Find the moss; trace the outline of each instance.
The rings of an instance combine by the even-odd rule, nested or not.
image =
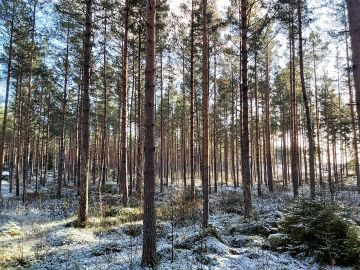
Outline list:
[[[16,223],[10,222],[3,227],[2,232],[1,234],[5,236],[16,237],[21,236],[23,234],[21,229]]]
[[[64,227],[69,228],[67,227],[82,228],[86,228],[88,224],[88,222],[81,222],[77,219],[73,220],[71,220],[65,223],[64,226]]]
[[[109,229],[118,226],[122,224],[134,222],[139,221],[143,219],[143,214],[141,208],[128,208],[116,207],[112,207],[106,210],[103,218],[93,217],[89,218],[87,222],[81,222],[77,219],[71,220],[65,223],[63,227],[87,228],[104,228]]]
[[[32,249],[32,245],[28,245],[24,246],[23,245],[19,245],[17,246],[10,246],[6,248],[2,248],[0,254],[0,269],[15,269],[19,268],[22,269],[30,266],[32,262],[34,259]]]
[[[138,221],[143,219],[143,215],[142,208],[138,207],[131,208],[115,207],[111,207],[105,211],[104,216],[106,218],[112,217],[116,218],[119,222],[123,223],[130,222]]]

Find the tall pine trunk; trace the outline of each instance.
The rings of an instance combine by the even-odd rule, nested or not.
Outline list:
[[[351,126],[352,128],[352,145],[354,153],[355,169],[357,180],[357,184],[359,190],[360,187],[360,179],[359,162],[358,145],[358,141],[356,131],[356,120],[354,106],[354,102],[353,91],[351,81],[349,52],[348,39],[347,31],[345,30],[346,53],[347,63],[347,84],[349,93],[350,101]]]
[[[128,155],[127,150],[127,139],[126,141],[127,133],[127,89],[128,79],[127,81],[128,75],[128,30],[129,4],[129,0],[126,0],[125,5],[125,10],[124,33],[123,61],[122,74],[122,96],[121,100],[122,106],[121,119],[122,117],[121,124],[121,153],[120,178],[120,191],[123,195],[122,200],[124,206],[126,207],[128,203],[128,192],[127,169],[127,159]]]
[[[141,87],[141,34],[140,29],[139,27],[138,40],[138,81],[137,85],[138,89],[138,134],[137,157],[137,161],[136,182],[136,192],[139,198],[143,197],[142,196],[143,180],[143,166],[144,168],[143,153],[144,142],[143,133],[143,115],[142,111],[143,97]]]
[[[65,172],[65,142],[64,144],[65,138],[65,124],[66,116],[67,94],[68,77],[69,59],[69,38],[70,30],[69,27],[67,31],[66,48],[65,60],[64,75],[64,87],[62,105],[61,124],[60,145],[59,166],[58,177],[57,196],[61,198],[61,190]]]
[[[268,47],[267,45],[266,52],[266,80],[265,101],[265,142],[266,150],[267,176],[267,180],[268,188],[270,192],[273,192],[273,169],[271,153],[271,141],[270,120],[270,93],[269,62],[269,56]]]
[[[80,223],[86,222],[88,218],[88,175],[89,153],[89,140],[90,126],[89,122],[90,98],[89,91],[90,93],[90,61],[91,53],[92,15],[92,0],[86,0],[86,6],[84,46],[83,78],[83,91],[81,97],[81,128],[80,157],[80,168],[78,168],[80,172],[79,187],[79,209],[78,218]]]
[[[34,2],[32,14],[32,21],[31,40],[30,57],[29,70],[28,81],[29,79],[28,85],[28,89],[27,98],[26,105],[27,103],[25,114],[26,119],[25,122],[25,130],[23,140],[24,140],[23,149],[23,202],[26,206],[27,202],[27,188],[29,177],[28,171],[29,165],[29,153],[30,131],[30,126],[31,122],[30,120],[31,116],[32,90],[33,65],[35,45],[35,33],[36,17],[36,13],[37,1],[35,0]]]
[[[347,0],[348,15],[349,21],[349,29],[351,40],[353,66],[352,66],[354,78],[355,86],[355,92],[356,106],[358,118],[358,125],[360,129],[360,33],[359,35],[360,29],[360,0]],[[358,176],[357,181],[357,188],[359,194],[360,192],[360,179]]]
[[[155,36],[156,14],[156,0],[148,0],[146,8],[146,20],[147,30],[145,59],[146,63],[145,70],[145,116],[144,120],[145,124],[145,143],[144,141],[145,151],[144,178],[144,216],[142,266],[155,266],[156,262],[156,226],[155,207],[155,172],[154,155],[155,149],[154,126],[154,108],[155,86]]]
[[[191,191],[191,199],[194,200],[195,198],[195,163],[194,140],[194,116],[195,112],[194,107],[195,92],[194,85],[194,0],[192,0],[191,17],[191,24],[190,37],[191,41],[190,58],[190,169]]]
[[[202,73],[203,101],[203,135],[202,162],[203,166],[202,171],[202,178],[203,200],[203,207],[202,228],[208,228],[209,210],[209,160],[208,156],[209,150],[208,117],[208,108],[209,106],[208,101],[209,97],[208,78],[208,48],[207,17],[207,0],[203,0],[202,3],[203,14],[202,29],[202,44],[203,48],[202,57],[202,67],[203,75]]]
[[[312,121],[311,119],[310,106],[306,89],[305,79],[304,72],[303,49],[302,36],[302,13],[301,0],[297,0],[298,22],[299,48],[300,76],[302,93],[305,110],[306,116],[306,123],[309,153],[309,161],[310,183],[310,196],[313,200],[315,197],[315,145],[314,138]]]
[[[7,66],[6,91],[5,89],[5,101],[3,119],[1,132],[0,137],[0,198],[1,196],[2,182],[3,160],[4,152],[5,138],[7,123],[8,103],[10,86],[11,72],[12,63],[13,45],[14,24],[15,14],[16,5],[16,1],[13,1],[11,21],[10,30],[10,36],[8,53]]]
[[[248,123],[249,119],[248,112],[248,52],[247,44],[248,40],[248,0],[241,0],[241,46],[241,64],[242,90],[241,88],[242,96],[242,125],[241,148],[242,172],[243,185],[244,205],[244,216],[249,219],[251,212],[251,189],[250,168],[249,145],[249,132]]]

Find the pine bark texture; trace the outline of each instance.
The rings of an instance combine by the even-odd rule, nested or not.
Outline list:
[[[248,50],[247,46],[248,40],[247,33],[248,35],[248,0],[241,0],[241,41],[241,68],[242,86],[241,90],[242,98],[242,126],[241,149],[242,171],[243,186],[244,204],[244,214],[246,218],[249,218],[251,213],[251,181],[249,149],[249,128],[248,126],[249,119],[248,91]]]
[[[89,96],[90,86],[90,68],[91,46],[92,24],[92,0],[86,0],[86,14],[85,25],[84,48],[83,78],[83,89],[81,101],[81,133],[80,156],[80,180],[79,178],[80,184],[79,191],[80,195],[79,200],[79,222],[82,223],[86,222],[88,218],[88,175],[89,153],[89,137],[90,127],[89,120],[90,100]]]
[[[202,177],[203,199],[203,209],[202,228],[208,228],[209,212],[209,148],[208,119],[208,112],[209,106],[208,101],[209,97],[208,76],[208,48],[207,17],[207,0],[203,0],[202,3],[203,12],[202,31],[202,44],[203,48],[202,59],[202,66],[203,76],[202,80],[203,94],[203,147],[202,160],[203,164]]]
[[[145,70],[145,113],[144,117],[145,129],[145,139],[144,143],[145,149],[144,154],[145,158],[144,171],[144,215],[142,265],[145,266],[154,266],[156,263],[156,250],[155,201],[155,170],[154,157],[155,149],[154,126],[154,108],[155,86],[155,35],[156,13],[156,0],[148,0],[146,8],[147,36],[146,35]]]

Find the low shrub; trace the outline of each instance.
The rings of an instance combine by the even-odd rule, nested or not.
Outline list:
[[[141,235],[142,231],[142,224],[129,224],[129,225],[124,227],[123,229],[126,235],[128,235],[134,237],[139,237]]]
[[[135,208],[112,207],[108,208],[110,209],[105,210],[104,216],[105,218],[112,217],[116,218],[120,223],[133,222],[138,221],[143,219],[143,215],[142,208],[139,207]]]
[[[276,249],[289,250],[295,254],[303,254],[307,256],[314,256],[319,263],[327,263],[333,265],[344,265],[348,266],[360,264],[360,231],[358,226],[348,218],[343,208],[336,204],[330,205],[321,202],[308,200],[297,200],[293,205],[286,210],[284,215],[279,224],[280,233],[284,234],[283,241],[274,241],[273,248]]]
[[[241,192],[239,191],[225,191],[227,192],[222,192],[219,203],[219,209],[225,212],[226,213],[230,213],[239,214],[239,215],[243,214],[243,197]]]
[[[202,236],[204,238],[208,236],[214,237],[215,238],[222,243],[224,243],[224,241],[222,237],[220,232],[214,227],[211,227],[210,225],[210,227],[203,231]]]
[[[176,225],[185,225],[191,222],[193,223],[200,219],[201,213],[201,200],[188,200],[185,194],[181,193],[173,197],[171,201],[165,205],[157,208],[157,218],[160,220],[172,221]]]
[[[98,227],[110,229],[124,223],[130,223],[142,220],[143,218],[143,213],[141,208],[130,208],[116,207],[112,207],[105,210],[103,218],[93,217],[89,218],[87,222],[81,223],[78,219],[72,220],[64,224],[64,227],[87,228],[96,228]]]

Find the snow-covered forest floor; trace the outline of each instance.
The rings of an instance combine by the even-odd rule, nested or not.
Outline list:
[[[64,187],[62,199],[56,199],[54,178],[49,177],[46,187],[42,187],[37,197],[30,188],[28,208],[23,206],[20,198],[16,198],[7,193],[8,183],[4,180],[2,199],[0,199],[0,269],[97,269],[140,269],[142,245],[142,202],[131,197],[129,208],[123,208],[119,206],[121,202],[116,183],[108,182],[103,193],[103,219],[99,218],[98,197],[94,188],[90,196],[90,221],[86,228],[78,228],[76,224],[77,198],[73,187]],[[284,208],[292,203],[293,197],[290,188],[278,187],[273,195],[264,190],[261,197],[257,196],[255,187],[253,191],[254,216],[251,220],[244,220],[242,213],[242,190],[229,187],[220,187],[218,193],[210,195],[210,229],[205,232],[201,231],[201,199],[195,202],[185,200],[179,184],[166,188],[164,194],[156,193],[157,213],[157,248],[159,264],[157,269],[292,269],[352,269],[317,264],[312,257],[291,256],[287,251],[283,253],[272,251],[270,244],[272,237],[278,233],[277,223],[282,216]],[[351,188],[346,191],[337,192],[335,198],[346,207],[355,209],[353,218],[359,225],[360,217],[360,196]],[[308,197],[307,187],[301,189],[300,196]],[[200,186],[197,195],[201,196]]]

